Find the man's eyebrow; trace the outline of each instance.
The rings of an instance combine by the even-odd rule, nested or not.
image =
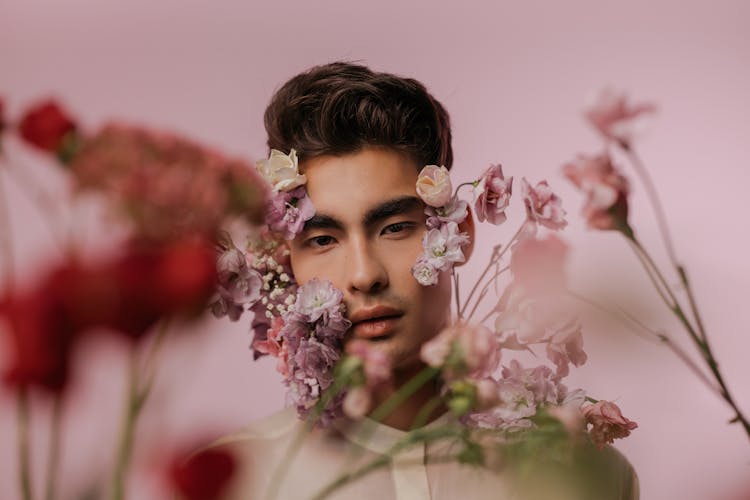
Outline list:
[[[307,231],[313,229],[332,229],[343,230],[343,225],[340,221],[333,217],[327,215],[321,214],[316,214],[311,218],[307,220],[304,224],[303,231]]]
[[[363,219],[364,226],[370,226],[378,222],[393,216],[406,213],[422,207],[422,203],[420,199],[414,196],[407,195],[386,201],[368,210]]]

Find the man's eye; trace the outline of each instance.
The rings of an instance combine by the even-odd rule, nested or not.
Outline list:
[[[391,224],[387,226],[382,230],[382,234],[393,234],[400,233],[406,231],[415,227],[415,223],[411,222],[399,222],[397,223]]]
[[[317,236],[310,238],[306,240],[306,246],[313,248],[320,248],[328,246],[336,242],[332,236],[324,235],[320,235],[322,236]]]

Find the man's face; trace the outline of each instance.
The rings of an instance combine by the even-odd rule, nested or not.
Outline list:
[[[404,368],[417,363],[421,345],[447,324],[451,294],[449,275],[443,274],[436,286],[422,287],[412,275],[411,270],[422,250],[422,237],[425,230],[424,205],[416,194],[415,185],[419,169],[413,161],[393,151],[379,148],[366,148],[360,152],[338,157],[326,156],[308,160],[301,165],[307,180],[307,192],[315,207],[316,215],[305,224],[305,230],[290,243],[291,263],[296,280],[301,284],[315,277],[328,280],[343,292],[348,318],[354,323],[346,339],[363,337],[391,355],[395,368]]]

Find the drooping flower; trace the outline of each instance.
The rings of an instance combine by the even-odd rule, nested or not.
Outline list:
[[[623,416],[619,407],[614,403],[607,401],[600,401],[591,405],[584,406],[582,411],[587,424],[592,425],[589,433],[594,444],[601,449],[607,444],[612,442],[616,439],[627,437],[631,431],[638,427],[637,423],[630,420]]]
[[[441,207],[447,204],[452,196],[452,188],[449,171],[445,166],[427,165],[420,171],[416,185],[416,191],[420,198],[428,205],[434,207]]]
[[[287,192],[291,191],[305,184],[306,182],[306,177],[299,173],[297,153],[293,148],[288,155],[276,149],[272,149],[269,158],[260,160],[256,164],[256,168],[261,175],[272,188],[275,194],[280,191]]]
[[[237,468],[237,459],[229,450],[222,448],[208,448],[192,454],[181,453],[174,457],[169,465],[168,472],[168,479],[172,489],[176,492],[185,500],[219,500],[228,488]]]
[[[506,221],[505,211],[509,204],[512,191],[512,185],[513,177],[505,179],[502,172],[502,168],[500,164],[496,164],[489,167],[482,176],[474,188],[475,210],[477,218],[480,222],[488,221],[492,224],[498,225]]]
[[[587,356],[583,348],[583,338],[580,324],[572,322],[563,327],[551,336],[546,348],[547,357],[557,366],[556,376],[561,378],[567,376],[569,372],[569,364],[579,367],[583,365],[587,360]]]
[[[27,110],[20,120],[18,128],[21,137],[28,143],[47,152],[54,153],[61,151],[66,135],[76,132],[76,124],[67,111],[55,101],[50,99],[35,104]]]
[[[304,187],[300,186],[293,190],[289,191],[283,191],[276,193],[269,198],[267,206],[266,222],[271,230],[277,232],[282,235],[284,239],[291,240],[302,231],[305,222],[314,216],[315,210],[313,203],[308,196]]]
[[[618,172],[613,165],[610,158],[606,153],[592,156],[578,155],[575,160],[563,166],[563,174],[580,189],[586,196],[582,213],[587,222],[588,227],[596,229],[628,231],[628,207],[627,198],[629,191],[629,185],[627,179]]]
[[[465,258],[461,247],[469,241],[468,235],[459,231],[458,224],[451,222],[447,222],[438,229],[432,229],[427,231],[423,238],[424,260],[434,268],[440,271],[444,271],[449,270],[454,263],[464,262]]]
[[[564,228],[567,224],[565,217],[566,213],[562,206],[562,201],[550,188],[547,181],[541,181],[532,187],[525,178],[522,178],[522,192],[528,219],[544,226],[550,229],[557,230]]]
[[[598,95],[595,102],[584,112],[585,118],[605,137],[616,141],[623,145],[627,146],[632,138],[634,120],[643,114],[656,112],[656,106],[651,103],[630,104],[625,93],[616,91],[610,88],[604,88]]]

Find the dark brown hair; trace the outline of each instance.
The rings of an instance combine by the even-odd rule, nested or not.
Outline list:
[[[450,169],[453,159],[449,114],[419,81],[386,73],[374,72],[365,66],[344,62],[336,62],[312,68],[292,78],[276,92],[266,110],[264,119],[269,149],[277,149],[287,153],[294,147],[301,161],[323,155],[342,155],[356,152],[367,146],[383,146],[406,154],[416,162],[419,167],[429,164],[443,165]]]

